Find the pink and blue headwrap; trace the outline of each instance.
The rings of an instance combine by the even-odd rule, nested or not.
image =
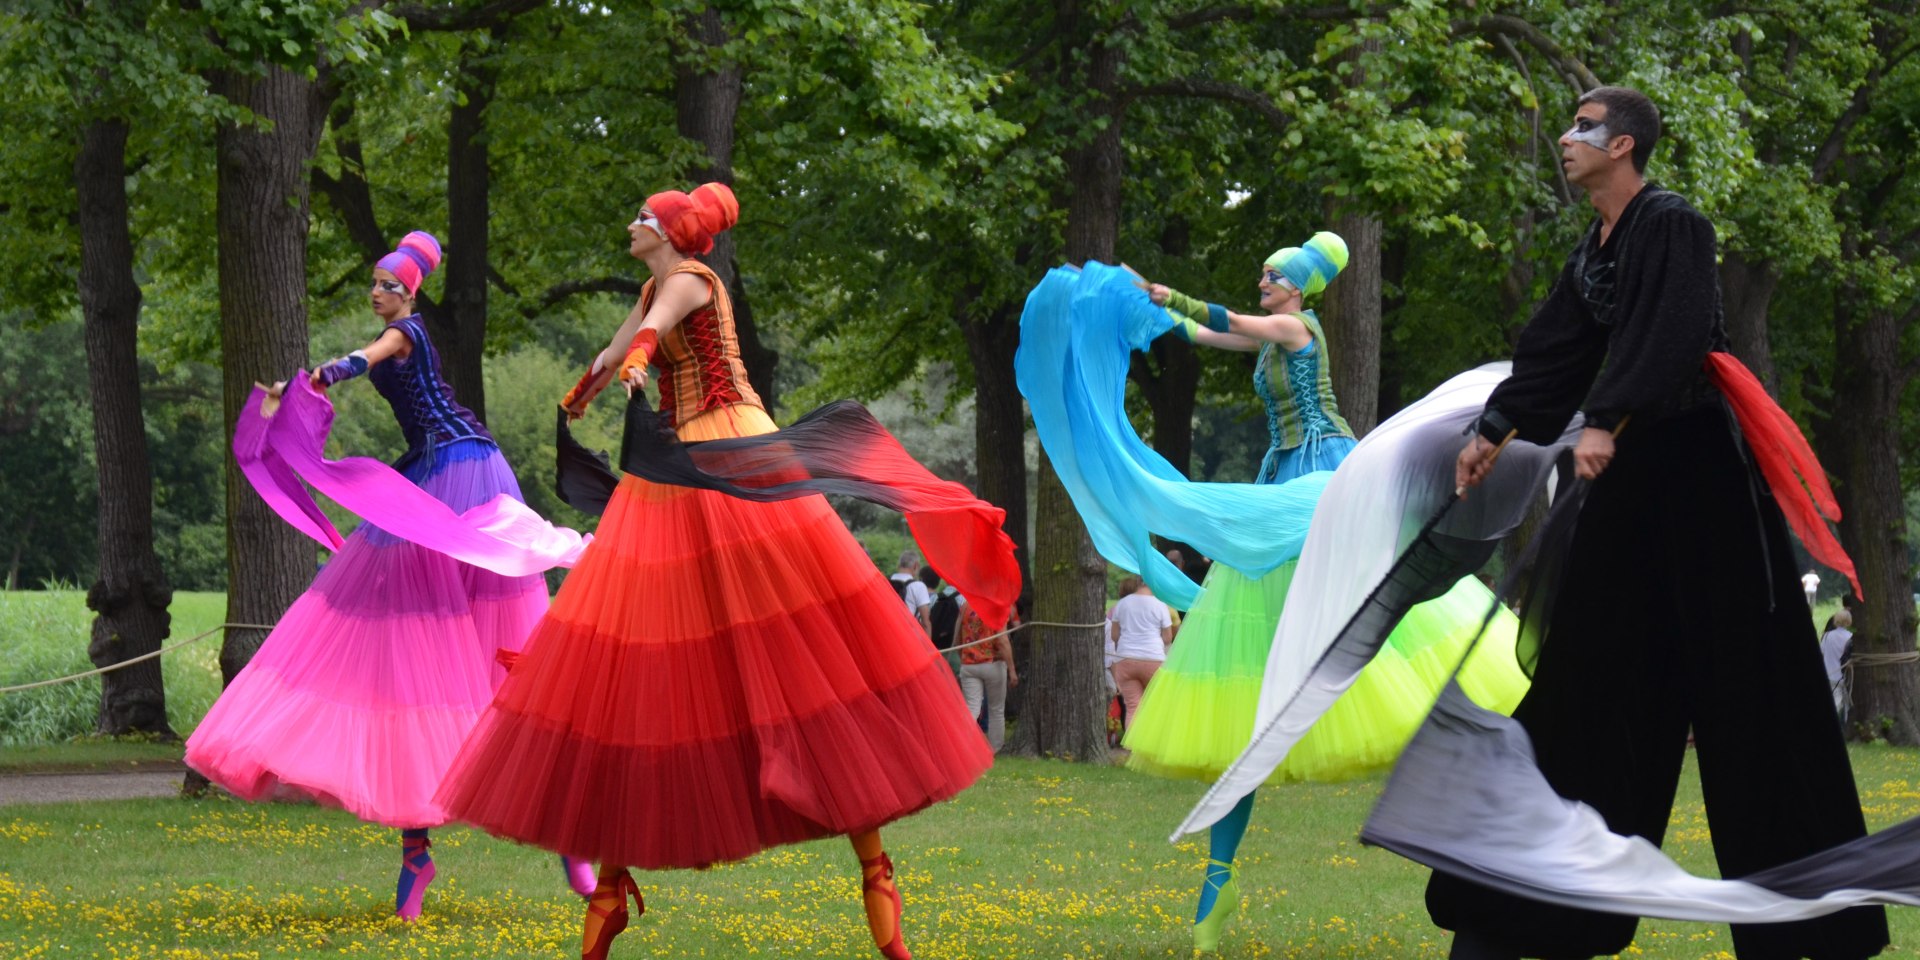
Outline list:
[[[424,279],[436,269],[442,257],[441,249],[437,239],[430,234],[422,231],[414,231],[405,236],[394,251],[381,258],[374,267],[387,270],[406,286],[410,296],[415,295]]]

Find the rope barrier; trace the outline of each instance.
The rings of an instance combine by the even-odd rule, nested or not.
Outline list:
[[[1090,629],[1105,628],[1109,625],[1106,621],[1088,624],[1073,624],[1043,621],[1031,621],[1017,625],[978,640],[945,648],[944,652],[956,651],[987,643],[1031,627],[1042,626],[1070,629]]]
[[[0,688],[0,695],[80,680],[116,670],[181,649],[227,629],[245,629],[272,630],[270,625],[224,623],[190,638],[145,654],[92,670],[67,676]],[[987,643],[1028,628],[1041,626],[1068,629],[1091,629],[1106,628],[1107,622],[1075,624],[1044,621],[1026,622],[972,642],[948,647],[948,651],[955,651]]]
[[[75,681],[117,670],[182,648],[229,629],[245,629],[272,630],[270,625],[224,623],[197,635],[145,654],[82,673],[20,685],[0,687],[0,694],[16,692]]]

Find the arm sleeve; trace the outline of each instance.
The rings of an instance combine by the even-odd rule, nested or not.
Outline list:
[[[1626,283],[1608,348],[1606,369],[1600,373],[1584,403],[1588,425],[1611,429],[1627,414],[1659,407],[1698,377],[1712,340],[1719,299],[1714,231],[1710,222],[1689,208],[1658,212],[1653,220],[1641,227],[1631,257],[1632,275],[1621,279]]]
[[[1555,441],[1579,407],[1607,354],[1606,331],[1590,321],[1587,310],[1575,291],[1571,266],[1567,266],[1523,330],[1516,345],[1511,376],[1494,388],[1477,429],[1483,437],[1497,444],[1513,429],[1521,440],[1541,444]]]
[[[1168,300],[1165,308],[1175,315],[1204,326],[1208,320],[1208,304],[1204,301],[1177,291],[1170,290]]]

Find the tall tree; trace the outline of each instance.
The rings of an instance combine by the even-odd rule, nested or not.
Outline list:
[[[76,298],[84,321],[88,392],[97,486],[96,536],[97,576],[87,592],[88,606],[96,612],[88,654],[97,666],[108,667],[158,650],[168,635],[171,589],[154,547],[152,472],[142,411],[138,338],[142,293],[136,275],[127,157],[130,129],[136,118],[160,126],[165,108],[195,95],[150,31],[151,3],[129,3],[105,6],[71,3],[32,3],[1,60],[15,90],[31,90],[36,72],[61,87],[65,94],[53,127],[72,132],[69,189],[49,188],[69,206],[78,237]],[[104,674],[96,728],[104,734],[147,733],[172,738],[159,660],[151,659]],[[45,50],[62,50],[60,57],[45,57]]]
[[[710,3],[688,12],[680,22],[686,43],[674,61],[676,124],[679,135],[700,146],[701,155],[688,166],[687,177],[695,183],[715,181],[734,186],[735,125],[742,100],[744,67],[727,48],[733,38],[719,4]],[[734,234],[730,231],[714,238],[714,249],[701,259],[712,266],[732,295],[736,330],[749,381],[770,408],[779,400],[775,378],[778,354],[768,347],[754,319],[751,296],[742,281]]]
[[[82,245],[79,296],[87,329],[88,377],[99,479],[98,580],[88,589],[88,605],[96,614],[88,654],[102,668],[157,650],[169,634],[171,589],[154,549],[152,474],[142,413],[137,339],[141,291],[136,279],[126,183],[127,120],[101,117],[83,127],[73,172]],[[140,732],[176,737],[168,722],[160,660],[153,658],[103,675],[98,732],[115,735]]]
[[[365,57],[368,39],[382,36],[395,24],[391,17],[337,0],[287,1],[282,17],[262,18],[249,8],[209,10],[206,26],[225,56],[208,72],[212,90],[247,117],[221,122],[215,135],[217,256],[224,425],[230,436],[253,384],[285,380],[307,365],[307,248],[310,225],[310,169],[337,88],[333,74],[334,57]],[[234,460],[225,463],[228,534],[228,623],[273,624],[311,581],[315,557],[313,545],[252,493]],[[228,630],[220,657],[223,676],[230,682],[265,638],[262,630]],[[322,50],[323,39],[338,49]]]

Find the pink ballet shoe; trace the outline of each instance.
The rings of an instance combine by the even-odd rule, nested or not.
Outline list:
[[[437,871],[429,852],[431,841],[425,837],[408,837],[403,839],[403,862],[396,887],[395,913],[400,919],[408,921],[416,920],[421,915],[424,893],[435,877]]]
[[[560,860],[564,876],[571,890],[583,898],[591,898],[597,886],[597,880],[591,862],[561,855]]]

